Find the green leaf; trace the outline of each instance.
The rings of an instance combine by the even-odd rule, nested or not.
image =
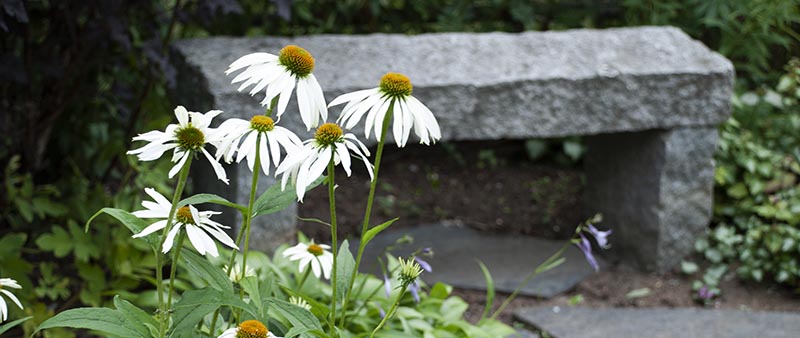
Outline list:
[[[492,308],[495,295],[495,288],[492,276],[485,264],[478,259],[478,263],[484,275],[486,283],[486,303],[484,309],[480,318],[479,323],[485,320]]]
[[[291,296],[299,297],[303,299],[312,307],[311,312],[321,317],[327,317],[330,312],[329,304],[324,304],[311,297],[293,290],[288,287],[284,286],[280,286],[282,290],[286,293]]]
[[[349,248],[349,243],[346,239],[338,249],[336,275],[337,280],[336,291],[337,299],[343,300],[348,290],[347,290],[353,276],[353,271],[355,268],[355,260]]]
[[[651,291],[649,288],[642,288],[638,289],[635,289],[631,291],[626,294],[626,298],[630,299],[646,297],[650,295]]]
[[[546,153],[547,149],[547,143],[545,140],[537,139],[530,139],[525,141],[525,148],[528,156],[531,161],[535,161],[539,159]]]
[[[259,285],[260,284],[258,278],[254,276],[248,276],[243,279],[239,282],[241,286],[244,290],[250,297],[252,301],[251,304],[254,304],[259,313],[258,319],[263,322],[267,322],[265,310],[265,303]]]
[[[140,323],[146,327],[157,328],[159,324],[152,316],[143,310],[137,307],[131,303],[119,297],[119,295],[115,295],[113,302],[117,310],[131,322]]]
[[[322,328],[318,319],[310,312],[293,304],[273,297],[268,300],[270,308],[277,312],[284,317],[291,323],[293,327],[297,327],[301,329],[314,329],[321,330]]]
[[[37,246],[43,250],[53,252],[54,255],[59,258],[64,257],[69,254],[73,247],[73,243],[69,234],[69,233],[59,226],[53,226],[52,233],[47,233],[40,236],[36,239]]]
[[[681,271],[685,274],[693,274],[698,271],[698,266],[694,262],[686,261],[682,261],[681,264]]]
[[[196,205],[205,203],[209,203],[221,205],[237,209],[243,212],[247,210],[247,207],[234,203],[220,196],[213,194],[204,193],[202,194],[197,194],[182,200],[178,204],[178,208],[187,205]]]
[[[467,309],[468,305],[465,301],[460,298],[456,297],[451,297],[442,302],[440,313],[441,312],[443,316],[443,320],[446,322],[454,322],[460,320]]]
[[[536,268],[535,273],[537,274],[545,272],[557,267],[561,265],[566,259],[565,257],[561,257],[557,259],[553,260],[551,260],[555,257],[550,257],[552,258],[544,262],[543,264]]]
[[[74,255],[80,262],[88,262],[90,258],[98,258],[100,255],[100,249],[95,241],[90,234],[88,234],[81,229],[75,221],[69,219],[68,226],[71,238],[70,242],[72,243]]]
[[[284,209],[296,201],[297,198],[295,190],[291,185],[286,190],[282,190],[279,182],[270,187],[255,201],[254,208],[254,213],[253,217],[274,213]],[[321,177],[309,185],[306,190],[307,192],[320,184],[325,180],[326,176],[321,176]]]
[[[366,232],[362,238],[363,244],[360,244],[364,246],[370,241],[377,235],[398,220],[400,218],[395,218],[381,224],[371,228]]]
[[[582,156],[584,152],[584,148],[582,144],[578,141],[568,140],[569,141],[564,141],[563,146],[563,150],[566,155],[573,161],[579,160]]]
[[[197,323],[203,319],[207,314],[222,306],[229,306],[238,308],[243,310],[254,318],[258,318],[258,312],[253,306],[242,301],[235,294],[221,291],[211,288],[203,288],[205,289],[187,291],[182,296],[181,300],[174,305],[173,328],[170,337],[193,337],[194,329]]]
[[[124,210],[113,208],[103,208],[97,212],[87,220],[85,227],[85,231],[88,231],[90,224],[95,218],[104,213],[109,215],[115,218],[128,228],[133,234],[137,234],[144,230],[149,224],[145,221]],[[157,237],[158,233],[157,232],[144,237],[143,237],[148,244],[154,249],[158,246],[159,242]]]
[[[22,318],[2,325],[0,325],[0,334],[1,334],[30,319],[34,317],[33,316],[29,316],[29,317]]]
[[[119,311],[108,308],[78,308],[64,311],[48,319],[39,325],[34,334],[42,330],[59,327],[65,327],[94,330],[121,337],[149,337],[149,330],[141,323],[131,321]]]
[[[181,252],[181,257],[186,263],[185,267],[187,267],[192,273],[201,278],[211,287],[220,291],[232,293],[233,291],[233,287],[231,281],[222,269],[214,265],[204,257],[201,256],[186,248],[183,248]]]
[[[429,296],[433,298],[440,299],[444,299],[448,297],[452,291],[452,286],[439,282],[437,282],[431,289],[429,293]]]

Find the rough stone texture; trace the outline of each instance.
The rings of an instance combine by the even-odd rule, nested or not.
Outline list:
[[[614,144],[631,146],[634,150],[620,150],[643,168],[624,170],[633,174],[651,174],[655,177],[628,178],[648,185],[620,184],[621,177],[597,174],[604,179],[593,193],[608,200],[591,199],[589,205],[607,213],[609,222],[626,241],[653,237],[651,241],[615,243],[646,267],[662,270],[690,251],[687,246],[705,223],[711,203],[706,176],[694,176],[712,169],[708,149],[713,149],[713,138],[703,133],[701,140],[683,142],[697,149],[683,154],[680,140],[686,132],[666,133],[663,140],[635,136],[649,130],[711,129],[729,116],[733,71],[732,63],[673,27],[641,27],[601,30],[572,30],[559,32],[422,34],[415,36],[378,34],[357,36],[326,35],[289,38],[211,38],[179,41],[176,45],[182,92],[177,94],[190,110],[203,111],[213,108],[225,111],[225,116],[249,118],[263,110],[258,104],[265,94],[259,92],[255,98],[237,91],[224,72],[229,64],[244,54],[262,51],[277,53],[285,44],[298,44],[316,56],[315,72],[329,101],[343,93],[376,86],[382,74],[391,71],[406,73],[414,83],[414,95],[431,108],[440,123],[444,140],[479,140],[625,133]],[[266,231],[265,238],[284,238],[295,223],[290,211],[282,217],[258,219],[254,227]],[[280,123],[298,133],[303,138],[311,135],[302,127],[294,97]],[[215,191],[241,203],[246,201],[248,189],[221,190],[216,184]],[[644,159],[659,151],[665,156],[651,168]],[[621,208],[629,211],[614,213],[615,197],[631,203]],[[231,177],[244,173],[249,183],[249,170],[228,170]],[[608,154],[617,162],[613,149],[594,146]],[[602,190],[623,187],[633,190],[617,192]],[[639,143],[639,139],[656,148],[650,149]],[[616,163],[616,167],[625,169],[625,163]],[[337,107],[328,120],[336,118]]]
[[[414,84],[414,94],[433,111],[440,123],[444,140],[469,140],[565,136],[642,130],[680,126],[715,125],[727,119],[732,86],[733,68],[729,61],[673,27],[642,27],[601,30],[572,30],[559,32],[422,34],[414,36],[377,34],[357,36],[325,35],[290,38],[210,38],[179,41],[176,45],[181,54],[207,81],[204,85],[214,98],[216,108],[224,110],[227,116],[250,116],[262,110],[258,104],[265,94],[260,93],[254,98],[236,91],[239,86],[229,84],[233,77],[224,75],[227,66],[239,57],[252,52],[278,52],[283,45],[296,44],[308,49],[316,58],[315,73],[329,101],[343,93],[376,86],[384,72],[395,71],[408,75]],[[294,100],[281,124],[293,130],[303,130]]]
[[[690,252],[695,239],[703,233],[711,216],[714,168],[713,155],[716,146],[717,130],[713,128],[684,128],[680,129],[599,135],[587,138],[588,151],[584,161],[588,183],[585,202],[589,211],[603,213],[605,219],[603,225],[614,229],[613,246],[609,253],[636,263],[649,270],[665,271],[676,265],[686,253]]]
[[[440,281],[462,288],[485,290],[485,279],[476,260],[482,261],[490,270],[497,290],[510,293],[523,281],[527,274],[560,249],[565,242],[538,239],[531,237],[480,232],[455,223],[443,223],[385,232],[379,235],[369,243],[364,257],[382,257],[386,247],[395,246],[396,240],[407,234],[415,239],[412,245],[404,245],[391,252],[395,255],[405,256],[420,248],[431,247],[434,251],[434,256],[427,260],[433,267],[433,273],[423,273],[422,278],[429,284]],[[571,245],[564,253],[566,260],[561,266],[537,276],[525,287],[521,290],[522,294],[549,298],[572,288],[579,282],[594,272],[578,249]],[[363,261],[364,270],[377,273],[381,271],[376,259]],[[351,247],[355,253],[358,247],[355,242]]]
[[[539,338],[541,337],[537,334],[533,332],[523,329],[519,329],[516,333],[506,337],[507,338]]]
[[[515,318],[549,333],[555,338],[603,338],[614,337],[687,338],[777,338],[796,337],[800,329],[800,314],[779,312],[754,312],[735,310],[710,310],[690,308],[674,309],[637,309],[611,308],[595,309],[580,307],[563,307],[558,309],[547,307],[523,308],[514,312]]]

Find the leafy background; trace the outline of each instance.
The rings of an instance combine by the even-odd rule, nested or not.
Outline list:
[[[721,128],[714,221],[709,239],[698,241],[697,247],[711,269],[699,276],[698,285],[712,285],[732,266],[741,277],[761,281],[773,280],[797,289],[800,251],[796,180],[798,173],[798,62],[789,63],[791,56],[800,54],[800,0],[765,1],[677,0],[560,1],[556,0],[352,0],[334,1],[312,0],[201,0],[137,1],[130,0],[44,1],[6,0],[0,6],[0,121],[0,160],[5,188],[0,196],[0,276],[17,279],[22,285],[25,310],[12,309],[12,319],[32,314],[35,318],[24,326],[27,332],[52,314],[75,306],[111,304],[114,293],[133,301],[150,299],[152,260],[143,245],[131,240],[128,231],[109,220],[101,220],[86,234],[81,227],[94,211],[109,205],[130,210],[139,204],[142,187],[150,186],[167,193],[171,187],[165,179],[165,163],[138,163],[123,153],[130,148],[130,138],[139,131],[158,128],[169,122],[174,101],[168,95],[176,86],[176,71],[169,61],[171,41],[181,38],[220,35],[258,36],[334,33],[355,34],[381,32],[416,34],[425,32],[550,30],[645,25],[675,25],[733,61],[737,74],[735,117]],[[71,334],[52,329],[47,336],[67,336]]]

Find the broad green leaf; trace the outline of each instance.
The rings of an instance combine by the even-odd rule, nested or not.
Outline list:
[[[305,328],[293,327],[288,331],[284,334],[284,338],[292,338],[300,335],[305,333],[309,333],[321,338],[327,338],[331,337],[322,331],[323,330]]]
[[[285,190],[282,190],[279,182],[270,187],[256,200],[253,208],[254,212],[253,217],[274,213],[282,210],[296,201],[297,198],[294,186],[287,186]],[[307,187],[307,191],[311,190],[323,182],[326,176],[322,176]]]
[[[29,316],[29,317],[22,318],[2,325],[0,325],[0,334],[1,334],[28,320],[32,318],[33,318],[33,316]]]
[[[439,282],[437,282],[431,289],[429,293],[429,296],[433,298],[440,299],[444,299],[448,297],[452,291],[452,286]]]
[[[255,305],[255,306],[259,313],[258,319],[263,322],[266,322],[265,304],[261,290],[259,281],[257,277],[253,276],[248,276],[243,279],[239,282],[241,286],[244,290],[250,297],[252,301],[251,304]]]
[[[269,299],[270,308],[284,317],[292,324],[292,327],[297,327],[301,329],[316,329],[321,330],[322,328],[318,319],[310,312],[293,304],[273,297]]]
[[[207,315],[219,307],[224,306],[232,306],[243,310],[254,318],[258,317],[257,310],[250,304],[248,304],[239,299],[237,295],[228,292],[224,292],[211,288],[203,288],[205,289],[187,291],[182,296],[181,300],[173,306],[174,311],[173,320],[173,328],[171,333],[171,337],[192,337],[196,324],[200,321]]]
[[[348,290],[353,274],[355,267],[355,260],[349,248],[349,243],[346,239],[338,249],[336,273],[337,283],[335,292],[338,300],[343,300]]]
[[[495,288],[492,276],[485,264],[478,259],[478,263],[484,275],[486,284],[486,303],[484,309],[480,318],[479,323],[484,321],[493,307],[493,303],[495,295]]]
[[[97,212],[86,221],[85,230],[87,232],[91,223],[98,215],[105,213],[115,218],[128,228],[133,234],[137,234],[146,228],[149,224],[145,221],[124,210],[113,208],[103,208]],[[155,249],[158,245],[159,240],[157,239],[158,232],[157,232],[144,237],[145,241]]]
[[[108,308],[78,308],[64,311],[44,321],[37,329],[34,334],[42,330],[59,327],[66,327],[93,330],[99,331],[121,337],[149,337],[149,330],[142,323],[131,321],[119,311]]]
[[[117,310],[130,321],[133,322],[140,323],[146,327],[153,328],[157,328],[159,324],[152,316],[143,310],[137,307],[131,303],[123,299],[117,294],[114,298],[114,304]]]
[[[186,267],[193,273],[204,280],[211,287],[217,290],[231,293],[233,291],[233,287],[231,281],[222,269],[214,265],[204,257],[197,254],[186,248],[183,248],[181,252],[181,257],[186,263],[185,267]]]
[[[204,193],[202,194],[197,194],[182,200],[178,204],[178,208],[187,205],[196,205],[205,203],[209,203],[221,205],[233,208],[244,212],[248,209],[246,207],[232,202],[220,196],[213,194]]]
[[[371,228],[366,232],[362,238],[363,244],[361,245],[365,246],[370,241],[377,235],[398,220],[400,218],[395,218],[381,224]]]
[[[467,309],[468,305],[465,301],[460,298],[456,297],[451,297],[445,300],[444,300],[441,306],[441,311],[443,318],[445,322],[454,322],[460,320]]]

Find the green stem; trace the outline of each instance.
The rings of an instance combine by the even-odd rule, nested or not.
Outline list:
[[[156,254],[156,270],[157,288],[159,307],[159,317],[160,321],[159,330],[159,337],[165,337],[169,315],[163,299],[163,274],[162,270],[163,266],[162,248],[168,234],[171,229],[177,208],[179,202],[187,180],[191,163],[193,158],[191,153],[187,159],[184,165],[181,169],[175,191],[173,196],[172,203],[168,216],[166,225],[162,234]]]
[[[537,266],[537,268],[532,271],[526,277],[514,290],[511,295],[509,295],[495,312],[491,315],[490,319],[493,320],[504,310],[507,305],[509,305],[518,294],[520,290],[528,284],[533,277],[550,269],[542,269],[542,267],[549,265],[553,261],[562,255],[563,253],[570,244],[569,240],[555,253],[542,263]]]
[[[333,258],[332,274],[331,278],[332,296],[331,312],[329,319],[329,324],[331,332],[331,336],[335,338],[336,331],[334,325],[336,320],[337,290],[336,288],[337,284],[337,263],[338,249],[337,228],[336,213],[334,189],[335,189],[335,168],[334,157],[332,153],[332,155],[327,167],[328,174],[329,200],[331,223],[331,231],[332,243],[331,243]]]
[[[306,269],[301,278],[296,289],[297,292],[301,292],[303,286],[311,271],[312,270],[310,266],[307,266]]]
[[[382,130],[379,142],[378,142],[374,167],[374,174],[372,182],[371,180],[367,204],[361,231],[361,239],[368,230],[378,178],[381,161],[387,132],[393,113],[394,101],[388,109],[382,125]],[[351,294],[356,275],[360,266],[367,242],[362,240],[359,244],[359,248],[356,257],[355,264],[346,293],[343,306],[346,314],[346,310]],[[346,320],[344,314],[340,321],[340,326],[344,327]]]
[[[380,330],[395,312],[399,304],[407,289],[408,285],[404,284],[401,289],[400,293],[390,309],[375,329],[371,332],[370,338],[373,338],[376,333]]]
[[[174,288],[174,281],[176,276],[177,268],[181,251],[186,237],[186,231],[184,228],[184,231],[180,233],[177,245],[178,246],[174,249],[172,262],[171,266],[169,286],[168,291],[168,295],[167,308],[171,308],[172,304],[172,299]]]
[[[252,220],[253,209],[259,176],[260,176],[260,138],[263,136],[259,134],[256,140],[256,158],[252,174],[250,195],[246,214],[243,214],[243,225],[237,236],[236,245],[239,246],[242,244],[242,240],[244,237],[244,246],[242,264],[242,274],[241,278],[244,278],[246,273],[246,263],[249,246],[250,225]],[[236,251],[232,251],[228,266],[226,273],[229,277],[235,263]],[[209,332],[213,335],[216,325],[219,312],[219,307],[214,312]],[[272,112],[272,108],[267,110],[267,115]],[[243,294],[240,291],[240,298],[243,298]]]
[[[237,255],[235,250],[233,250],[230,257],[228,267],[227,265],[226,275],[229,277],[235,263],[235,259]],[[213,314],[212,321],[210,327],[210,331],[213,336],[214,329],[216,328],[216,324],[219,313],[220,308],[217,308]],[[240,246],[243,238],[243,231],[240,230],[237,236],[236,243],[237,247]],[[243,214],[243,218],[245,217]]]
[[[246,273],[247,258],[249,250],[249,243],[251,223],[253,218],[253,210],[255,199],[257,192],[257,187],[261,169],[260,164],[260,141],[261,137],[266,137],[266,135],[262,135],[259,133],[256,139],[255,153],[256,152],[249,199],[247,211],[247,215],[245,215],[244,226],[243,230],[245,235],[242,264],[242,274],[241,278],[244,278]]]

